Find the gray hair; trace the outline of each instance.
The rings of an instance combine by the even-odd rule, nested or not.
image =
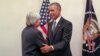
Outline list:
[[[40,19],[40,16],[36,14],[32,13],[34,12],[29,12],[26,17],[26,24],[27,26],[34,25],[35,22],[39,19]]]
[[[54,2],[49,5],[50,6],[55,5],[55,7],[56,5],[61,12],[61,7],[60,3],[56,2]]]

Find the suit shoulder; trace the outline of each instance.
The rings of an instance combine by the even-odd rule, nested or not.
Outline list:
[[[68,24],[72,24],[72,22],[68,20],[63,18],[63,23]]]
[[[31,33],[35,33],[39,31],[38,30],[31,26],[32,27],[28,27],[24,28],[23,32]]]

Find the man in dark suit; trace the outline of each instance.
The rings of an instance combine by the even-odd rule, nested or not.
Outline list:
[[[50,15],[53,20],[53,21],[49,23],[48,30],[48,38],[47,36],[48,41],[48,45],[45,44],[44,47],[41,48],[41,51],[44,53],[48,53],[49,55],[50,56],[72,56],[72,54],[70,48],[70,41],[72,33],[72,23],[69,21],[64,19],[61,15],[61,7],[59,3],[55,2],[53,3],[51,3],[49,7]]]
[[[37,16],[32,12],[30,12],[27,16],[26,20],[26,24],[27,26],[23,29],[22,34],[22,56],[42,56],[42,53],[40,51],[40,47],[42,47],[42,45],[46,42],[43,41],[43,37],[40,31],[37,30],[38,25],[39,27],[40,21],[38,18],[38,16]]]

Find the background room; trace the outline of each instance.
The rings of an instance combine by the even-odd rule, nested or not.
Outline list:
[[[39,13],[40,11],[41,5],[43,0],[0,0],[0,56],[21,56],[22,51],[21,44],[21,33],[23,29],[26,25],[25,24],[26,14],[31,11],[33,11],[35,13]],[[61,13],[64,18],[72,22],[73,26],[73,30],[71,42],[71,47],[72,55],[75,56],[82,56],[82,32],[84,19],[85,13],[86,4],[86,0],[50,0],[50,2],[59,2],[61,4],[62,8],[62,13]],[[99,4],[100,6],[100,0],[93,0],[93,4],[96,14],[99,24],[99,28],[100,26],[100,9]]]

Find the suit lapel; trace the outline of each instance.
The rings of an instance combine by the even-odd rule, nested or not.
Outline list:
[[[62,22],[63,22],[63,18],[61,17],[60,21],[58,22],[55,32],[54,30],[54,34],[53,35],[52,28],[53,22],[51,22],[49,26],[51,27],[47,30],[51,31],[49,33],[50,35],[49,40],[50,38],[50,43],[53,43],[53,41],[55,38],[57,32],[61,26]]]
[[[63,20],[62,16],[60,20],[58,23],[56,28],[54,32],[54,36],[53,34],[54,37],[61,26]]]

